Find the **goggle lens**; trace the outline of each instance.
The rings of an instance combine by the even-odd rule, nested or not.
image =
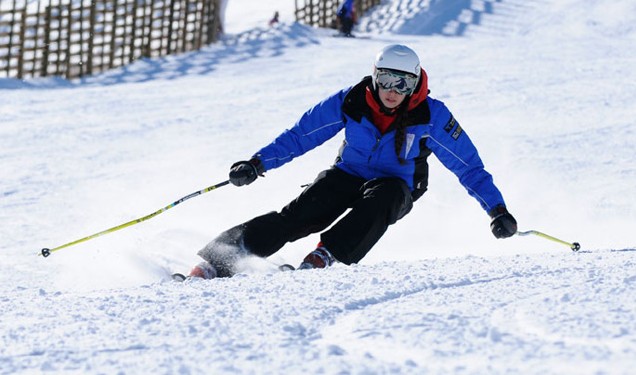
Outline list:
[[[378,70],[376,74],[376,84],[381,88],[385,90],[392,90],[403,95],[409,95],[413,93],[418,82],[418,77],[411,74],[387,70]]]

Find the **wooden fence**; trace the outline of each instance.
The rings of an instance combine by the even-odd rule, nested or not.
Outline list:
[[[17,78],[54,75],[72,78],[88,75],[127,64],[141,57],[154,57],[199,49],[204,45],[216,41],[220,25],[218,0],[0,0],[0,76]]]
[[[337,28],[338,23],[336,15],[338,7],[342,1],[336,0],[295,0],[295,15],[297,21],[313,26],[322,27]],[[354,0],[354,5],[357,17],[362,17],[364,13],[374,6],[380,4],[381,0]]]

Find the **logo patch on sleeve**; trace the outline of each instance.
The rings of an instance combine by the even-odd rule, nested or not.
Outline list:
[[[456,121],[452,115],[451,116],[448,122],[444,127],[444,130],[448,133],[454,128],[457,122]]]
[[[463,130],[459,124],[458,124],[456,129],[451,136],[454,140],[457,140],[460,135],[462,134]]]

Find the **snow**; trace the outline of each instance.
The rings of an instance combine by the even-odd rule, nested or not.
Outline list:
[[[636,223],[635,78],[636,4],[629,0],[496,1],[448,2],[387,1],[353,30],[365,38],[331,38],[332,32],[293,23],[293,5],[287,0],[262,2],[260,12],[250,12],[247,1],[231,0],[226,11],[227,34],[222,41],[199,52],[148,60],[79,81],[56,79],[0,80],[0,374],[61,373],[168,373],[481,374],[518,373],[553,374],[629,374],[636,364],[636,242],[632,231]],[[152,213],[184,196],[227,179],[228,165],[246,158],[292,124],[308,107],[368,74],[374,54],[388,43],[406,43],[418,52],[429,75],[431,95],[445,102],[474,141],[522,230],[534,229],[583,246],[580,252],[533,235],[496,241],[488,230],[489,218],[448,172],[432,157],[429,190],[408,216],[394,225],[360,264],[313,271],[275,272],[275,263],[297,264],[318,242],[317,234],[291,244],[267,260],[247,260],[244,272],[230,279],[176,283],[166,280],[171,271],[186,272],[198,259],[195,253],[222,230],[264,212],[280,209],[333,160],[342,138],[337,138],[247,187],[226,186],[187,201],[143,223],[60,250],[45,259],[37,255],[42,247],[54,247]],[[266,24],[275,9],[280,11],[282,24],[270,29]]]

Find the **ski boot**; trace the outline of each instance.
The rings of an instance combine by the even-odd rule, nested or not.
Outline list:
[[[335,258],[333,256],[326,248],[319,244],[318,248],[317,248],[306,256],[303,260],[298,269],[304,269],[325,268],[331,266],[335,262]]]
[[[205,261],[203,261],[193,267],[190,272],[188,276],[189,277],[193,278],[212,279],[217,277],[217,272],[215,268],[209,263]]]

